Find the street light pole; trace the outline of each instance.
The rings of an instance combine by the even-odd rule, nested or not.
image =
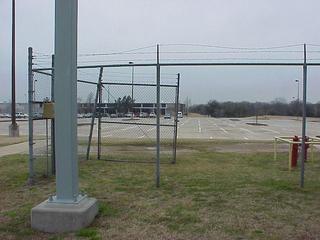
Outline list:
[[[131,97],[133,101],[133,91],[134,77],[134,66],[132,66],[131,77],[132,88],[131,91]],[[133,64],[135,63],[130,61],[129,64]]]
[[[294,81],[298,83],[297,97],[297,100],[299,104],[300,89],[300,81],[297,79]]]
[[[11,78],[12,82],[11,91],[12,95],[11,106],[11,124],[9,127],[9,136],[16,137],[20,136],[19,135],[19,128],[16,121],[16,104],[15,85],[15,0],[12,0],[12,53]]]
[[[134,81],[134,66],[132,66],[131,77],[132,88],[131,89],[131,94],[132,106],[134,104],[133,100],[134,94],[133,96],[133,91],[134,85],[133,87]],[[130,61],[129,64],[133,64],[135,63]],[[133,113],[134,115],[133,111],[133,107],[132,110],[132,119],[133,117]]]
[[[297,121],[299,117],[299,109],[300,97],[299,99],[300,95],[300,83],[299,79],[296,79],[295,82],[296,82],[298,86],[297,93]]]

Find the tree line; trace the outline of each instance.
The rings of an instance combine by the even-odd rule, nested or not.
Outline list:
[[[219,102],[215,100],[210,100],[207,104],[203,104],[193,105],[189,107],[189,112],[197,113],[214,117],[244,117],[264,115],[294,116],[302,116],[302,102],[296,100],[288,103],[282,99],[276,99],[271,102],[245,102],[247,101],[237,102],[228,101],[224,102]],[[315,103],[307,103],[306,113],[308,117],[320,117],[320,102]]]

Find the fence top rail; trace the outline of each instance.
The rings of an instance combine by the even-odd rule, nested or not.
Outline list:
[[[141,86],[154,87],[158,85],[156,84],[140,83],[122,83],[118,82],[120,83],[114,82],[102,82],[103,85],[115,85],[132,86]],[[160,87],[174,87],[174,88],[178,87],[178,85],[168,84],[160,84]]]
[[[157,86],[156,84],[140,83],[134,83],[114,82],[101,82],[101,84],[106,85],[112,85],[129,86],[140,86],[153,87]],[[77,82],[89,84],[96,85],[100,84],[99,83],[90,81],[81,80],[77,80]],[[178,86],[179,85],[169,84],[160,84],[160,87],[170,87],[177,88]]]
[[[279,62],[244,62],[240,63],[230,62],[219,63],[215,62],[204,62],[200,63],[196,62],[189,62],[182,63],[184,62],[180,63],[159,63],[160,66],[166,67],[170,67],[197,66],[304,66],[304,62],[293,62],[289,63]],[[142,63],[140,64],[117,64],[95,65],[83,65],[76,67],[79,69],[83,69],[102,68],[100,67],[106,68],[110,68],[131,67],[154,67],[158,65],[155,63]],[[33,71],[48,71],[53,69],[49,67],[47,68],[33,68]],[[306,63],[307,66],[320,66],[320,63],[319,63],[313,62],[315,63]]]

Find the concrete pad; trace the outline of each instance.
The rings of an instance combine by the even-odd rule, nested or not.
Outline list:
[[[31,209],[31,227],[34,229],[45,232],[54,233],[59,233],[76,231],[86,227],[91,224],[98,212],[98,205],[97,200],[93,198],[89,198],[85,197],[78,203],[62,203],[52,202],[48,200],[41,203],[35,207]]]

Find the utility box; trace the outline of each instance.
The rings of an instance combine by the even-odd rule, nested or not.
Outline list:
[[[52,102],[44,102],[43,109],[43,118],[49,119],[53,119],[54,117],[54,103]]]

